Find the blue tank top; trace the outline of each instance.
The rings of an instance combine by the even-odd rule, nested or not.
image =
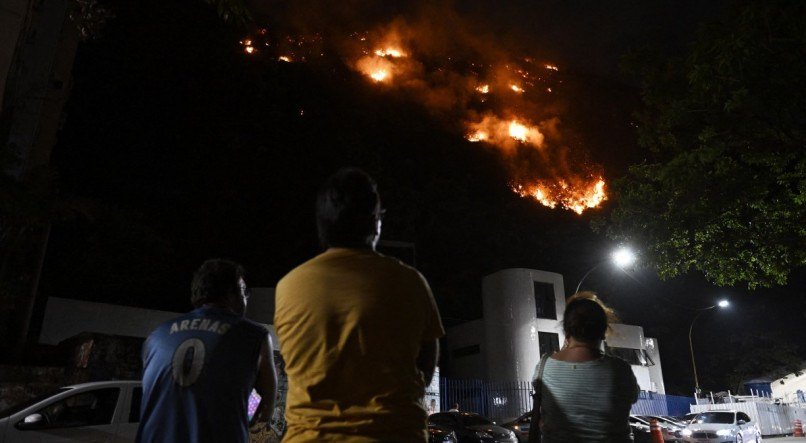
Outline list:
[[[258,359],[261,346],[266,340],[267,330],[262,326],[229,311],[213,307],[202,307],[161,325],[147,338],[143,348],[144,367],[141,418],[136,441],[140,443],[165,442],[248,442],[247,402],[256,380]]]

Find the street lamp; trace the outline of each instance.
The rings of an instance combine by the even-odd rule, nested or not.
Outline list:
[[[698,379],[694,354],[693,347],[692,334],[694,325],[697,319],[705,312],[715,308],[727,308],[729,304],[728,300],[724,299],[718,301],[718,303],[709,307],[698,309],[699,311],[692,321],[690,326],[689,335],[690,352],[694,377],[695,385],[695,397],[700,393],[700,389]]]
[[[620,247],[610,254],[611,261],[618,267],[623,269],[631,265],[635,262],[636,258],[635,254],[627,247]],[[608,261],[602,261],[586,272],[580,280],[574,293],[578,293],[583,282],[587,276],[604,264]]]

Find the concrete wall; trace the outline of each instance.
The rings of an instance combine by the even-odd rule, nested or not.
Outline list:
[[[447,329],[446,347],[447,357],[449,362],[451,378],[468,379],[487,379],[487,372],[485,354],[486,350],[485,335],[485,326],[483,320],[479,319],[458,325]],[[455,356],[457,350],[467,349],[474,346],[479,346],[479,352],[471,355]]]
[[[82,332],[87,332],[145,338],[160,324],[180,315],[182,313],[146,309],[126,306],[92,302],[53,297],[48,297],[39,342],[43,344],[55,345]],[[271,305],[273,305],[273,291],[262,288],[255,288],[249,305],[255,304],[255,318],[248,313],[247,317],[265,325],[269,331],[275,350],[278,350],[278,341],[273,327],[265,323],[265,304],[259,300],[268,294],[272,295]]]
[[[540,357],[538,332],[548,332],[558,334],[560,344],[564,341],[561,325],[562,315],[565,304],[563,280],[561,274],[529,269],[516,268],[503,270],[487,276],[483,280],[482,289],[485,332],[486,356],[488,379],[492,381],[530,380]],[[534,289],[534,282],[548,283],[553,286],[557,319],[537,318]]]
[[[620,324],[611,324],[612,331],[607,337],[606,341],[608,346],[613,347],[636,349],[644,349],[645,347],[643,328],[639,326]]]
[[[803,396],[806,396],[806,368],[798,375],[793,373],[778,379],[771,382],[772,397],[781,399],[787,403],[804,403],[801,398],[800,402],[798,391],[801,391]]]

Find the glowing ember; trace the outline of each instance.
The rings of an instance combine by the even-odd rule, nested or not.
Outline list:
[[[515,84],[511,84],[513,85],[510,85],[510,89],[517,93],[521,93],[525,92],[524,89],[519,86]]]
[[[291,58],[287,56],[280,56],[279,55],[278,60],[281,61],[289,63],[291,62]]]
[[[244,49],[246,53],[251,54],[252,54],[255,52],[255,48],[252,46],[248,46],[247,44]]]
[[[546,67],[545,68],[549,70],[557,71],[559,70],[557,66],[548,64],[544,66]]]
[[[378,49],[373,52],[380,57],[388,57],[397,58],[404,57],[407,55],[400,50],[395,48],[388,48],[384,49]]]
[[[488,94],[490,89],[489,87],[490,86],[486,84],[475,87],[475,90],[483,94]]]

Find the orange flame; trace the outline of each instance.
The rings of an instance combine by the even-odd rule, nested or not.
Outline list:
[[[559,70],[557,66],[549,64],[545,65],[545,68],[549,70],[557,71]]]
[[[386,82],[391,80],[394,68],[394,64],[385,58],[374,56],[365,56],[358,60],[356,64],[356,68],[376,82]]]
[[[515,148],[518,142],[534,146],[539,148],[543,144],[545,137],[537,127],[516,119],[508,120],[504,120],[492,115],[488,115],[478,122],[471,122],[467,124],[471,132],[465,137],[470,141],[474,142],[481,141],[485,141],[505,150],[510,150]],[[485,137],[479,137],[481,133]]]
[[[598,206],[607,199],[605,188],[605,181],[599,177],[594,183],[580,183],[575,187],[562,180],[552,184],[540,180],[536,184],[524,185],[520,184],[513,186],[513,191],[523,197],[530,197],[547,207],[554,208],[559,205],[578,214],[582,214],[584,210]]]
[[[383,49],[375,49],[374,54],[380,57],[384,57],[399,58],[407,56],[402,50],[395,48],[387,48]]]
[[[252,46],[247,45],[244,49],[246,53],[251,54],[252,54],[255,52],[255,48]]]
[[[290,57],[286,56],[280,56],[279,55],[278,60],[281,61],[289,63],[292,61]]]
[[[485,84],[475,87],[477,88],[474,89],[482,94],[488,94],[490,90],[489,85]]]
[[[510,89],[517,93],[521,93],[525,92],[525,90],[519,86],[515,84],[511,84],[510,87]]]

